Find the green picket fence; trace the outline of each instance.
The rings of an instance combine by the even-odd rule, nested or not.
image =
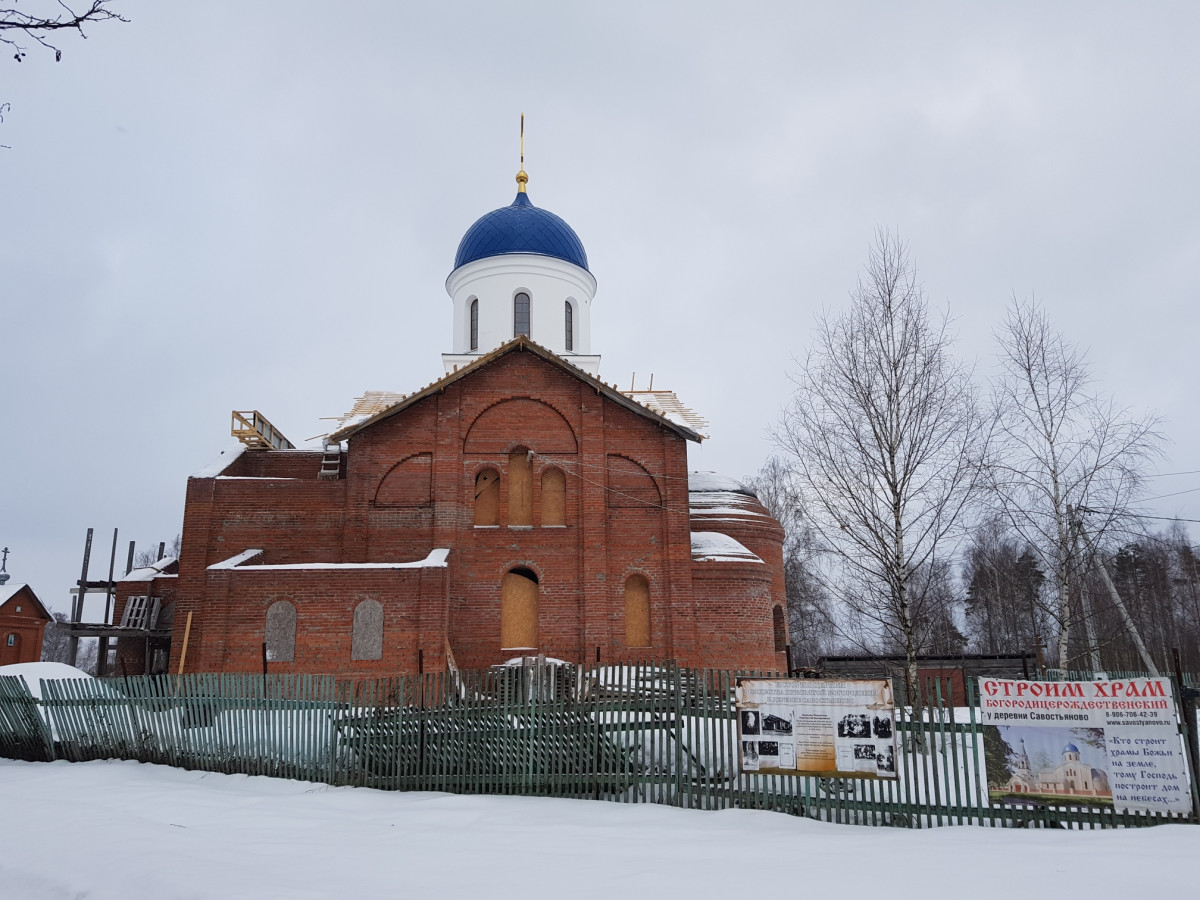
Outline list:
[[[1008,827],[1112,828],[1197,820],[1194,816],[1115,812],[1111,806],[1003,805],[991,802],[984,774],[984,737],[977,720],[973,681],[968,683],[968,706],[956,708],[946,702],[941,681],[931,682],[926,709],[896,709],[899,752],[897,780],[792,777],[739,772],[734,688],[738,677],[775,675],[683,668],[669,662],[591,668],[530,666],[400,677],[353,683],[329,677],[233,674],[41,681],[38,701],[18,678],[0,678],[0,755],[29,760],[129,759],[209,771],[273,776],[386,789],[571,797],[705,809],[746,808],[775,810],[838,823],[918,828],[962,824]]]

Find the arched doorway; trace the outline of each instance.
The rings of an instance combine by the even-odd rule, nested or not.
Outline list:
[[[503,576],[501,588],[501,619],[500,628],[501,648],[507,650],[536,650],[538,646],[538,622],[539,586],[537,574],[525,567],[516,567]]]
[[[626,639],[626,646],[630,648],[643,648],[651,646],[650,600],[648,580],[642,574],[633,574],[627,578],[624,590]]]

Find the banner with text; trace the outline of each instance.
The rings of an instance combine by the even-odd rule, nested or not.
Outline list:
[[[998,800],[1065,804],[1112,805],[1118,810],[1190,811],[1193,804],[1170,680],[1163,678],[1066,682],[1033,682],[981,678],[979,683],[982,725],[995,727],[995,732],[984,734],[990,796]]]
[[[896,778],[896,747],[893,700],[889,680],[748,679],[740,681],[736,691],[741,771],[771,774],[869,778]]]

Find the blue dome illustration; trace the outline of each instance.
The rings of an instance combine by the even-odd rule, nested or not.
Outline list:
[[[476,221],[466,232],[457,249],[454,265],[455,269],[473,261],[507,254],[530,253],[561,259],[588,270],[586,253],[580,239],[565,221],[553,213],[533,206],[526,193],[521,191],[512,204],[489,212]]]
[[[1080,753],[1079,749],[1072,743],[1068,743],[1064,749],[1063,753]]]

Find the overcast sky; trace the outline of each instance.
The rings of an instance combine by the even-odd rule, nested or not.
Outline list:
[[[229,410],[258,408],[297,444],[319,433],[366,388],[410,392],[442,374],[440,352],[451,350],[451,305],[443,287],[460,237],[479,215],[513,200],[519,113],[527,113],[526,165],[532,202],[562,216],[581,236],[598,283],[591,340],[606,380],[668,387],[709,420],[711,440],[692,451],[691,467],[747,476],[773,451],[767,432],[789,395],[788,373],[810,342],[815,315],[845,304],[877,227],[895,228],[908,243],[930,301],[955,316],[959,350],[983,379],[993,371],[992,334],[1010,297],[1037,295],[1056,324],[1089,352],[1101,389],[1140,413],[1157,409],[1171,440],[1161,473],[1200,470],[1196,359],[1200,257],[1200,4],[459,3],[163,2],[112,0],[131,22],[94,26],[86,41],[61,37],[62,62],[31,44],[24,63],[0,58],[0,102],[10,103],[0,134],[0,313],[0,544],[12,548],[8,571],[60,611],[78,574],[86,527],[98,529],[92,578],[106,575],[112,528],[144,547],[180,532],[186,478],[229,445]],[[1200,519],[1200,473],[1152,479],[1152,495],[1194,491],[1150,502],[1151,512]]]

